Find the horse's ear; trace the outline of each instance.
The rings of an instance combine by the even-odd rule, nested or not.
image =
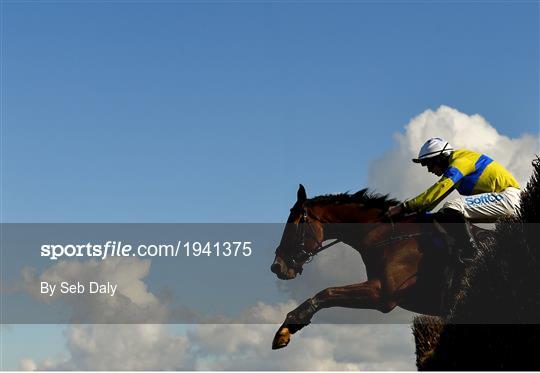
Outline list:
[[[300,201],[304,202],[303,201],[307,200],[307,195],[304,186],[301,184],[299,184],[299,188],[297,194],[297,200]]]

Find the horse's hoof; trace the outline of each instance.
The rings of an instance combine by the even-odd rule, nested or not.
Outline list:
[[[290,333],[288,328],[286,327],[281,327],[276,334],[273,340],[272,344],[272,348],[273,350],[280,349],[285,347],[289,344],[290,340]]]

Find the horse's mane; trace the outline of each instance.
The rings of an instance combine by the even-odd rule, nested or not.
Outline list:
[[[373,208],[386,209],[390,206],[400,204],[398,200],[391,198],[387,195],[383,195],[369,190],[368,188],[365,188],[353,194],[347,193],[349,192],[338,194],[330,194],[318,196],[307,200],[308,205],[347,204],[362,204],[369,208]]]

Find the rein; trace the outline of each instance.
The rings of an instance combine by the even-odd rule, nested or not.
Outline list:
[[[393,243],[410,239],[418,237],[425,234],[421,232],[417,233],[405,234],[395,236],[396,228],[392,218],[388,218],[390,221],[392,228],[392,232],[389,238],[385,240],[379,241],[365,247],[362,249],[367,249],[376,248],[387,246]],[[375,220],[376,222],[384,220],[385,217],[382,217]]]

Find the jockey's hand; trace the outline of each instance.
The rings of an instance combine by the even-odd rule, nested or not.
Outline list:
[[[389,207],[387,212],[385,214],[386,217],[391,218],[404,212],[404,209],[402,204],[398,204],[400,205],[391,206]]]

